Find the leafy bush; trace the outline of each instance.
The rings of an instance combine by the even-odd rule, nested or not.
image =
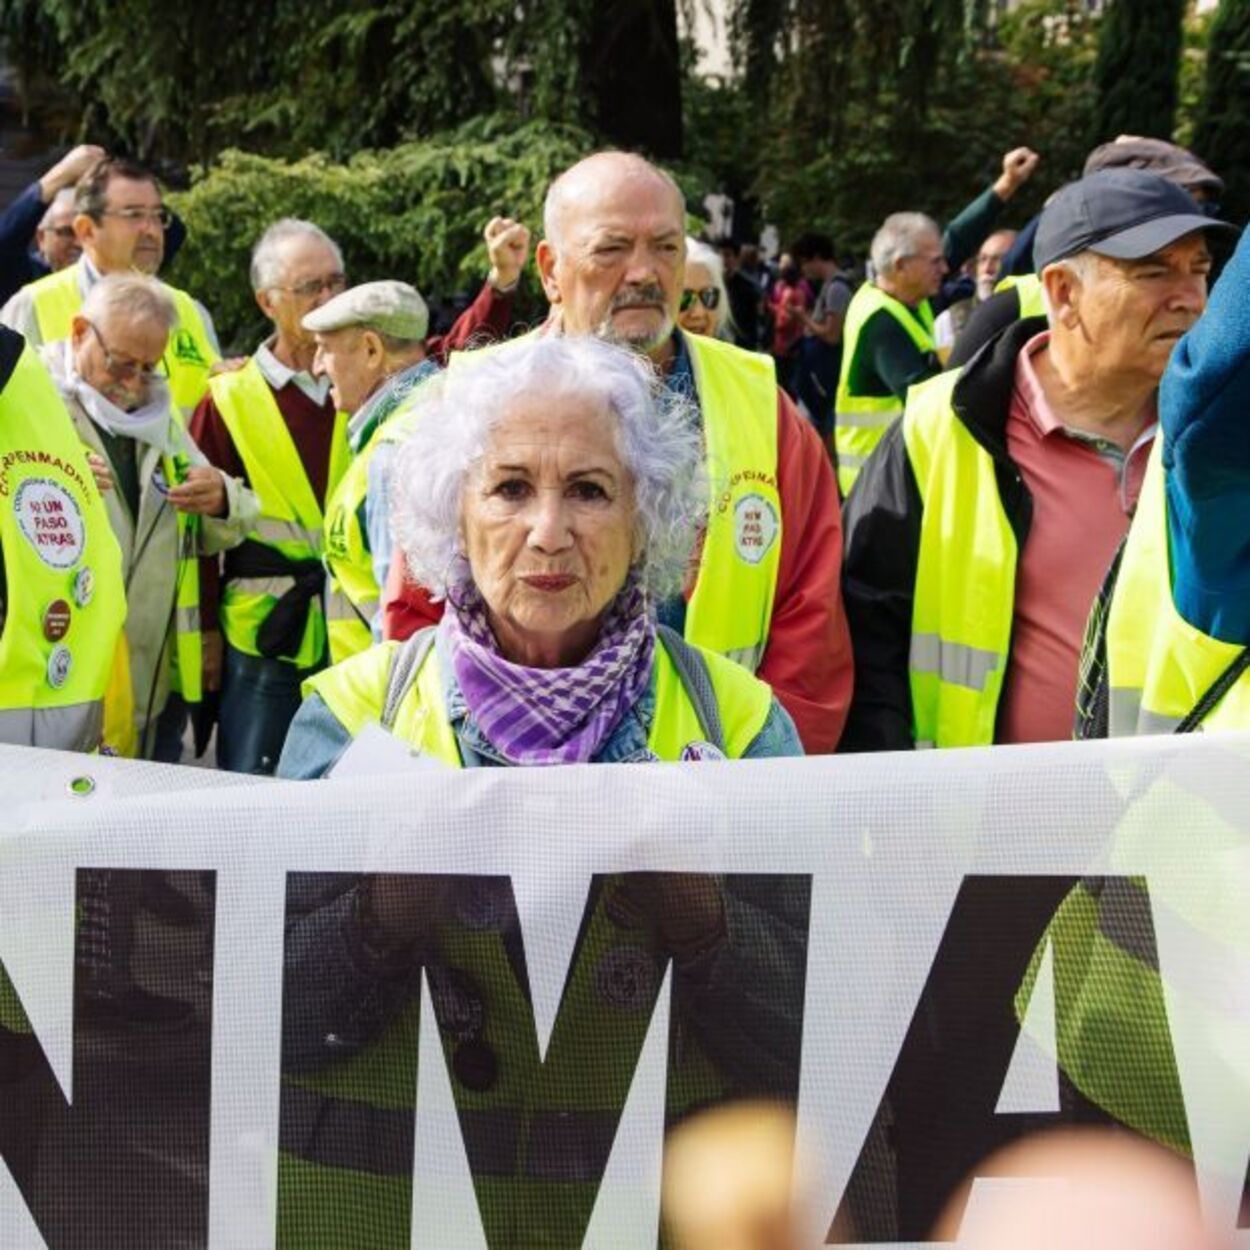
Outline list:
[[[252,245],[267,226],[282,216],[304,217],[322,226],[342,247],[351,282],[391,277],[414,283],[427,297],[446,298],[459,291],[475,291],[489,267],[481,230],[493,214],[509,215],[525,221],[538,237],[543,196],[552,176],[593,148],[589,136],[574,128],[539,122],[521,123],[483,117],[443,135],[382,151],[362,152],[340,165],[317,153],[289,162],[231,150],[208,170],[197,170],[192,188],[168,198],[187,223],[188,240],[166,277],[202,300],[214,316],[224,345],[249,351],[267,330],[249,287],[248,266]],[[535,312],[542,306],[531,264],[521,306]]]

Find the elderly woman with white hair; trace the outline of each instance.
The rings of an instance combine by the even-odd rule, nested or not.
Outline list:
[[[412,577],[448,602],[441,624],[400,643],[382,644],[310,679],[283,753],[279,774],[303,779],[325,775],[364,726],[379,722],[418,753],[455,767],[753,757],[802,754],[794,725],[766,686],[734,663],[690,645],[654,620],[652,604],[681,584],[708,495],[696,425],[635,356],[590,338],[537,338],[505,359],[488,356],[448,373],[429,387],[412,435],[396,459],[394,528]]]
[[[681,328],[687,332],[732,341],[734,328],[724,276],[724,265],[720,254],[707,243],[688,237],[684,285],[680,301],[678,319]]]

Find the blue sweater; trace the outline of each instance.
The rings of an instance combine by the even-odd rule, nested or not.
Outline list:
[[[1250,235],[1245,233],[1214,289],[1206,313],[1177,345],[1161,384],[1159,406],[1163,443],[1173,594],[1176,609],[1190,625],[1225,642],[1250,645]]]

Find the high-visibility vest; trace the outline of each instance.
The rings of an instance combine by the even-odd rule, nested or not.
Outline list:
[[[585,1175],[587,1153],[602,1139],[605,1114],[623,1105],[651,1013],[605,1001],[604,979],[610,969],[654,968],[637,932],[620,927],[600,904],[591,913],[574,973],[562,995],[561,1019],[534,1086],[526,1078],[536,1067],[528,994],[518,981],[499,926],[471,920],[438,931],[437,951],[452,980],[481,996],[482,1040],[498,1058],[496,1082],[487,1090],[455,1089],[466,1136],[494,1145],[495,1171],[473,1176],[488,1243],[498,1245],[577,1245],[596,1196]],[[287,1076],[283,1091],[284,1123],[279,1167],[278,1244],[282,1247],[351,1244],[353,1228],[369,1227],[373,1244],[400,1244],[410,1228],[411,1151],[419,1013],[416,997],[376,1043],[312,1076]],[[392,677],[392,663],[402,647],[419,645],[420,634],[406,643],[387,642],[305,681],[305,693],[316,692],[351,734],[382,718]],[[462,765],[454,730],[448,720],[436,654],[430,648],[394,715],[391,731],[411,746],[453,767]],[[713,737],[663,640],[655,649],[656,705],[648,746],[662,760],[674,760]],[[701,652],[719,715],[725,755],[739,758],[761,729],[773,701],[768,687],[729,660]],[[724,1097],[726,1081],[688,1035],[679,1063],[669,1074],[668,1106],[671,1114]],[[598,1058],[577,1065],[582,1078],[559,1083],[555,1076],[587,1054]],[[446,1031],[441,1039],[453,1074],[457,1037]],[[543,1141],[555,1120],[562,1140]]]
[[[7,613],[0,637],[0,742],[85,751],[100,746],[104,697],[126,611],[120,551],[82,445],[55,386],[30,347],[24,348],[0,397],[0,542],[6,574]]]
[[[951,371],[911,388],[903,421],[904,441],[923,506],[912,616],[909,667],[914,739],[918,747],[991,746],[1008,658],[1013,619],[1018,543],[999,496],[993,459],[956,415],[951,398],[959,375]]]
[[[1212,796],[1201,775],[1182,767],[1155,769],[1149,761],[1138,767],[1109,767],[1107,779],[1131,799],[1106,854],[1106,871],[1117,876],[1085,878],[1060,905],[1036,951],[1016,1002],[1016,1016],[1023,1022],[1047,945],[1053,950],[1055,1045],[1059,1067],[1085,1098],[1133,1129],[1183,1155],[1192,1147],[1184,1094],[1175,1060],[1185,1033],[1206,1039],[1207,1051],[1221,1066],[1205,1072],[1206,1086],[1219,1091],[1225,1123],[1244,1124],[1250,1114],[1250,1089],[1237,1071],[1239,1059],[1250,1052],[1250,1024],[1240,995],[1244,977],[1235,977],[1250,951],[1250,922],[1244,892],[1244,834],[1224,796]],[[1163,917],[1167,920],[1165,953],[1173,960],[1161,968],[1159,942]]]
[[[1109,691],[1109,733],[1113,736],[1172,733],[1243,650],[1242,644],[1223,642],[1188,624],[1175,608],[1171,588],[1162,439],[1157,439],[1149,460],[1136,513],[1128,537],[1110,605],[1106,636],[1107,676]],[[1250,676],[1243,674],[1202,723],[1206,732],[1250,729]]]
[[[217,375],[210,383],[211,394],[245,467],[248,481],[260,504],[260,518],[246,540],[269,546],[291,560],[322,559],[324,517],[287,425],[270,388],[254,358],[240,370]],[[256,635],[278,599],[294,584],[291,577],[230,577],[223,586],[220,616],[225,639],[238,651],[260,656]],[[319,598],[311,603],[302,639],[294,654],[280,657],[303,669],[322,662],[327,642],[323,605]],[[351,454],[346,437],[346,414],[339,412],[335,417],[326,494],[332,492],[345,472]]]
[[[705,336],[680,332],[691,359],[703,424],[711,492],[708,520],[695,587],[687,607],[683,637],[693,645],[729,657],[754,673],[761,663],[768,642],[780,563],[784,519],[778,485],[777,388],[773,359]],[[471,365],[478,352],[454,353],[448,363],[452,371]],[[517,341],[480,350],[491,354],[512,349]]]
[[[1014,288],[1018,293],[1019,301],[1019,318],[1024,319],[1046,315],[1042,283],[1039,275],[1035,274],[1007,276],[995,286],[995,294]]]
[[[315,692],[353,738],[368,724],[380,722],[386,705],[393,666],[401,648],[414,642],[385,642],[305,680],[302,687],[305,697]],[[454,730],[447,716],[437,657],[429,650],[405,692],[390,727],[395,735],[421,753],[457,768],[462,762]],[[763,727],[773,703],[770,687],[715,652],[693,649],[706,670],[716,699],[725,754],[730,758],[740,757]],[[656,706],[648,741],[649,748],[659,760],[677,761],[694,746],[709,741],[708,729],[667,646],[662,631],[655,652]]]
[[[325,514],[325,562],[330,578],[326,601],[326,613],[331,662],[335,664],[373,645],[372,627],[382,594],[375,578],[364,518],[371,461],[380,446],[400,442],[411,432],[415,417],[411,409],[401,405],[354,456],[334,491],[328,497]]]
[[[182,290],[162,283],[164,289],[174,302],[178,317],[159,369],[168,378],[172,398],[188,419],[208,389],[210,368],[219,358],[193,299]],[[80,261],[31,283],[29,288],[41,339],[44,344],[70,338],[73,317],[81,311]]]
[[[837,461],[839,486],[844,497],[849,493],[861,469],[890,426],[904,411],[904,398],[895,395],[873,396],[858,395],[853,391],[852,379],[855,373],[862,331],[869,319],[880,311],[885,311],[897,321],[921,353],[936,353],[934,332],[935,320],[929,300],[923,300],[914,311],[870,282],[865,282],[856,292],[848,306],[843,333],[843,351],[835,405],[834,443]]]

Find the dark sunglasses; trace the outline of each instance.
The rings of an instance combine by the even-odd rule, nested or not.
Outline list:
[[[707,310],[714,311],[718,307],[720,300],[720,290],[714,286],[708,286],[699,290],[687,289],[683,290],[680,302],[680,309],[683,313],[692,307],[696,299],[700,301]]]

